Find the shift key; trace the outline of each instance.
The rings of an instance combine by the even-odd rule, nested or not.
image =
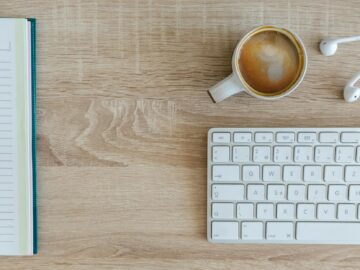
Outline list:
[[[214,165],[212,168],[212,180],[215,181],[239,181],[240,177],[240,169],[238,165]]]

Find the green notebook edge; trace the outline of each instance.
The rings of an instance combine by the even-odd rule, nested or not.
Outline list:
[[[27,18],[31,25],[31,61],[32,65],[31,70],[32,85],[31,89],[32,109],[32,169],[33,187],[32,185],[33,193],[33,253],[36,254],[38,253],[38,231],[37,226],[38,222],[37,201],[37,168],[36,163],[37,165],[36,154],[36,19],[34,18]]]

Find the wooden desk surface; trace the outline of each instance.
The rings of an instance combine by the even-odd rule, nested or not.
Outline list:
[[[318,42],[322,37],[360,34],[360,6],[357,0],[332,1],[296,0],[249,1],[243,0],[173,0],[97,1],[75,0],[51,1],[0,1],[0,16],[36,17],[38,21],[38,104],[39,230],[40,255],[28,258],[0,258],[0,269],[130,269],[360,269],[360,247],[338,246],[212,245],[206,241],[206,137],[208,128],[220,126],[255,127],[309,127],[360,126],[359,110],[360,103],[346,104],[342,98],[342,89],[346,81],[360,69],[360,45],[355,43],[341,46],[336,56],[325,58],[318,52]],[[289,97],[273,102],[260,101],[244,94],[238,95],[219,104],[213,104],[207,93],[207,89],[229,74],[232,51],[238,39],[248,30],[260,24],[273,24],[288,27],[299,33],[308,48],[309,70],[305,80],[298,91]]]

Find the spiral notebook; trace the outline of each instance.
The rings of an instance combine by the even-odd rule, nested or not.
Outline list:
[[[35,19],[11,18],[13,19],[0,18],[0,255],[32,255],[37,253],[36,208],[36,156],[35,105],[36,97],[35,88],[36,84],[35,63],[35,33],[36,28]]]

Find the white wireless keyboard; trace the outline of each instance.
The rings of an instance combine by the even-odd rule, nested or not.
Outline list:
[[[282,243],[331,244],[360,244],[360,128],[212,128],[208,134],[208,241],[216,243]]]

